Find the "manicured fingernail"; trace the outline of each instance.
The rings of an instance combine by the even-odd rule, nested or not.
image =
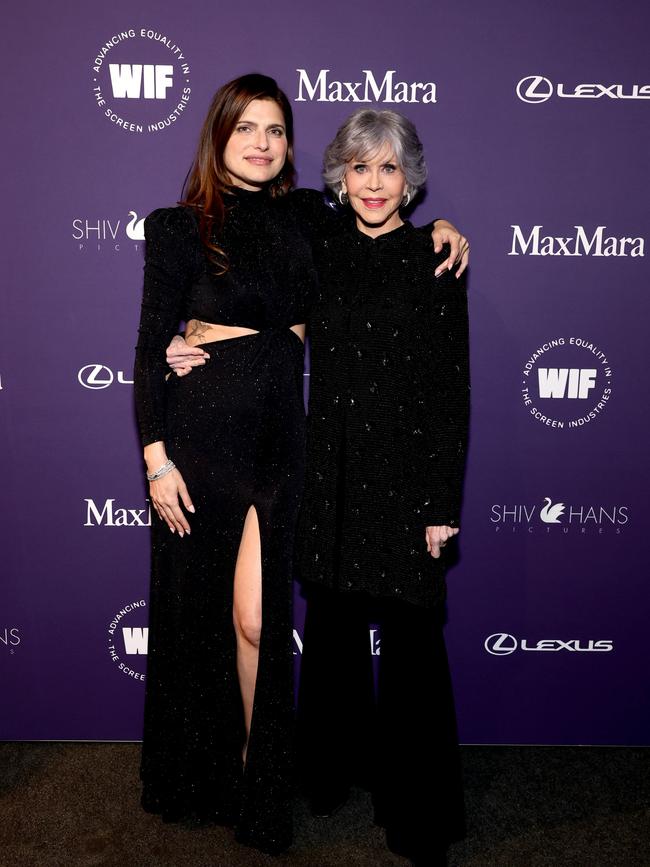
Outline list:
[[[184,534],[182,530],[179,530],[179,537],[182,538],[183,538]]]
[[[170,530],[173,534],[175,531],[176,530],[172,527],[170,527]]]
[[[442,272],[442,269],[437,269],[435,272],[435,277],[439,277]]]
[[[192,512],[190,513],[195,513],[195,508],[194,506],[190,504],[187,508],[188,508],[188,511]]]

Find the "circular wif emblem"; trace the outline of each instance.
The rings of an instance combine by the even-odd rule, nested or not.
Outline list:
[[[517,649],[518,645],[517,639],[510,634],[504,633],[496,633],[489,636],[484,642],[484,646],[488,653],[499,656],[508,655],[512,653]]]
[[[100,46],[92,63],[92,91],[95,102],[102,114],[119,129],[140,134],[160,132],[174,124],[183,114],[191,97],[190,66],[181,48],[164,32],[145,28],[131,28],[113,34]]]
[[[611,398],[613,377],[609,359],[599,346],[587,338],[562,336],[548,341],[535,349],[525,364],[522,372],[521,393],[524,406],[533,418],[546,426],[559,429],[570,428],[579,428],[600,417]]]
[[[108,650],[111,661],[121,673],[133,680],[144,682],[146,677],[146,658],[148,646],[147,604],[145,599],[139,599],[128,603],[115,614],[108,625]]]
[[[548,78],[538,75],[526,77],[520,80],[516,87],[517,96],[523,101],[529,103],[541,103],[546,101],[553,95],[553,84]]]

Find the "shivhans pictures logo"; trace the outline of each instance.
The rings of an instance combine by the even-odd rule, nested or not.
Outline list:
[[[558,429],[579,428],[599,417],[609,402],[612,392],[612,370],[608,357],[596,344],[585,338],[561,336],[539,346],[531,355],[524,366],[521,393],[524,406],[532,417],[546,426]]]
[[[492,503],[490,510],[490,521],[496,533],[506,532],[513,533],[521,532],[570,535],[578,533],[582,535],[590,534],[603,535],[610,533],[620,535],[630,520],[629,505],[567,502],[562,500],[555,501],[549,496],[543,498],[543,503]]]
[[[650,99],[650,84],[641,85],[635,84],[627,88],[622,84],[605,85],[596,83],[584,83],[576,85],[572,88],[562,83],[558,83],[556,88],[551,80],[541,75],[531,75],[523,78],[517,83],[515,90],[519,99],[527,103],[537,104],[545,102],[554,95],[560,98],[579,99],[599,99],[603,97],[610,99],[624,99],[645,100]]]
[[[142,599],[127,604],[116,613],[108,625],[108,651],[111,660],[123,674],[134,680],[145,681],[146,674],[138,670],[145,667],[140,662],[139,657],[146,656],[148,649],[148,628],[145,624],[147,619],[146,609],[147,605],[146,600]]]
[[[19,627],[11,627],[5,626],[0,628],[0,651],[5,650],[10,655],[15,655],[15,649],[20,645],[21,641],[20,631]]]
[[[526,639],[519,640],[511,634],[505,633],[495,633],[485,638],[484,647],[487,652],[495,656],[507,656],[518,650],[530,652],[557,652],[561,651],[578,652],[609,652],[614,650],[614,644],[612,640],[588,640],[582,641],[578,639],[563,640],[559,639],[542,639],[536,642],[531,642]]]
[[[92,91],[96,104],[104,116],[120,129],[138,134],[158,132],[169,127],[179,119],[186,108],[191,96],[190,67],[182,50],[172,39],[162,32],[145,28],[131,28],[113,34],[99,49],[92,63]]]
[[[119,252],[123,243],[128,240],[136,243],[126,245],[127,249],[131,248],[137,252],[140,248],[140,242],[145,241],[145,232],[144,227],[145,217],[140,217],[136,211],[130,210],[128,214],[129,220],[112,217],[77,217],[72,220],[72,238],[78,242],[78,251],[95,250],[100,251],[107,249]]]

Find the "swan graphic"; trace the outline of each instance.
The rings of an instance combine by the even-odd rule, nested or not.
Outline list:
[[[126,227],[126,235],[132,240],[145,240],[144,226],[145,218],[138,220],[136,211],[129,211],[129,216],[132,218]]]
[[[545,497],[544,501],[546,505],[540,510],[540,519],[546,523],[561,523],[560,516],[565,512],[565,505],[562,503],[557,503],[553,506],[551,498]]]

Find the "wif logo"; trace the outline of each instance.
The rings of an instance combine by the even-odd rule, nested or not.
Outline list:
[[[138,99],[142,97],[146,99],[166,99],[168,89],[172,88],[174,67],[170,65],[132,64],[109,64],[110,78],[113,97],[117,99]]]
[[[139,657],[146,656],[148,649],[148,626],[141,624],[146,623],[147,617],[146,609],[147,605],[146,600],[142,599],[128,603],[115,614],[108,626],[108,648],[109,658],[121,673],[133,680],[144,681],[146,676],[144,672],[137,669],[145,667],[140,663]],[[128,660],[124,657],[136,657]]]
[[[533,352],[524,366],[521,393],[524,406],[532,417],[546,426],[558,429],[570,429],[579,428],[599,417],[609,402],[612,392],[612,368],[606,354],[595,344],[588,339],[577,337],[559,337],[542,344]],[[579,405],[583,403],[587,404],[584,408]]]
[[[122,635],[125,652],[128,655],[147,655],[148,649],[148,627],[122,627]]]
[[[96,104],[106,118],[120,130],[138,134],[159,132],[171,126],[179,119],[186,108],[191,96],[190,67],[182,50],[172,39],[162,32],[145,28],[131,28],[113,34],[99,49],[92,65],[92,92]]]
[[[556,399],[566,398],[571,399],[587,399],[590,391],[595,387],[595,381],[598,369],[592,368],[581,369],[575,368],[538,368],[538,387],[539,397],[543,399],[551,398]]]

